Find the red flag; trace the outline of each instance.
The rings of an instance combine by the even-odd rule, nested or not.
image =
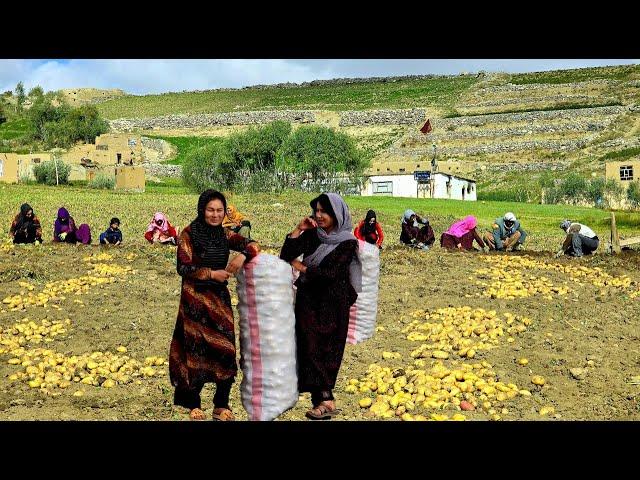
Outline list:
[[[420,130],[423,134],[426,134],[431,132],[432,131],[432,127],[430,121],[430,119],[429,118]]]

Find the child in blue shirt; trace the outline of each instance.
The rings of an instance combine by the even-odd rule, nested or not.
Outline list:
[[[100,235],[99,239],[101,244],[118,245],[122,244],[122,234],[119,228],[120,222],[118,218],[115,217],[110,220],[110,227],[104,232]]]

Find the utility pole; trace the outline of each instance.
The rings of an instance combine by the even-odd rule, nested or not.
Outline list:
[[[437,147],[435,141],[433,143],[433,156],[431,162],[430,188],[430,194],[432,199],[434,197],[435,183],[435,175],[437,171],[438,166],[437,165],[437,158],[436,160],[437,152]]]

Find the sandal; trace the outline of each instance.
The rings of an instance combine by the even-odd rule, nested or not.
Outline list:
[[[341,413],[341,410],[336,408],[331,409],[325,402],[323,402],[306,412],[306,417],[313,420],[318,420],[331,419],[332,417]]]
[[[197,421],[206,420],[206,415],[203,410],[199,408],[195,408],[190,411],[189,416],[191,420]]]
[[[218,421],[235,421],[235,417],[231,410],[226,408],[214,408],[212,415],[212,419]]]

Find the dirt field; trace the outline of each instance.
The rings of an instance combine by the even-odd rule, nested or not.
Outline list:
[[[588,258],[555,260],[548,254],[530,252],[509,257],[476,253],[447,253],[437,247],[427,253],[392,247],[382,252],[378,330],[373,338],[356,346],[348,345],[335,394],[344,414],[337,419],[355,420],[385,418],[359,406],[360,399],[371,398],[375,402],[377,394],[362,386],[372,363],[389,368],[394,376],[410,379],[412,367],[429,371],[438,359],[410,355],[425,341],[408,340],[409,333],[428,313],[444,307],[467,307],[496,311],[498,316],[511,312],[517,319],[528,318],[520,332],[497,335],[490,349],[477,348],[473,359],[459,357],[460,352],[439,343],[450,357],[440,361],[453,371],[466,361],[477,375],[494,378],[489,384],[516,384],[517,391],[528,390],[532,395],[505,393],[506,399],[478,390],[466,396],[477,400],[476,410],[461,412],[455,401],[426,406],[418,400],[406,407],[413,417],[464,414],[468,420],[607,419],[640,419],[638,376],[640,372],[638,298],[633,297],[640,279],[640,256],[633,251],[616,258],[601,254]],[[16,306],[5,301],[0,308],[0,350],[23,335],[21,351],[0,353],[0,420],[169,420],[186,420],[185,410],[172,407],[172,388],[168,379],[168,366],[160,360],[151,359],[152,367],[142,366],[147,357],[161,357],[165,361],[178,307],[180,280],[175,271],[175,250],[170,247],[129,246],[117,249],[46,244],[40,247],[4,247],[0,254],[0,298],[35,295],[53,282],[78,278],[92,272],[85,291],[54,294],[45,305]],[[138,361],[128,382],[108,388],[70,379],[67,389],[28,385],[29,376],[12,380],[11,376],[30,368],[11,359],[23,360],[31,350],[31,367],[58,354],[58,366],[71,357],[106,351]],[[13,325],[43,322],[63,321],[63,332],[46,342],[48,333],[18,332]],[[508,271],[516,281],[492,296],[481,283],[497,285],[489,278]],[[301,421],[310,401],[302,396],[296,407],[279,418]],[[247,419],[239,398],[239,376],[232,392],[232,406],[239,419]],[[212,387],[203,391],[203,405],[211,412]],[[357,384],[358,393],[347,393],[349,380],[363,380]],[[544,376],[544,387],[531,384],[533,375]],[[554,407],[554,411],[541,416],[541,407]],[[529,360],[525,367],[516,362],[523,357]],[[124,346],[128,350],[119,354],[115,348]],[[235,280],[229,288],[235,297]],[[568,268],[561,272],[548,265]],[[105,283],[90,285],[102,277]],[[398,418],[393,411],[386,418]],[[528,297],[516,296],[527,290]],[[99,265],[112,265],[111,271]]]

